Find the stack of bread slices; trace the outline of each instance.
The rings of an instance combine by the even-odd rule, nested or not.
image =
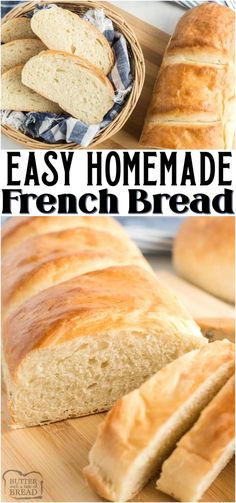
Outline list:
[[[100,425],[96,441],[89,454],[89,465],[84,468],[84,474],[89,483],[99,495],[109,500],[119,502],[131,500],[136,501],[135,497],[151,477],[155,476],[157,489],[182,502],[195,502],[201,499],[204,493],[233,456],[234,448],[234,345],[226,340],[219,340],[184,355],[163,368],[138,388],[125,396],[118,401]],[[158,501],[164,501],[159,493]]]
[[[55,6],[37,11],[31,19],[24,17],[13,18],[3,23],[2,28],[2,109],[26,112],[32,112],[65,113],[83,122],[88,125],[100,123],[108,111],[112,108],[114,100],[114,89],[107,76],[114,64],[114,53],[109,43],[103,34],[88,21],[81,18],[76,14],[60,7]]]

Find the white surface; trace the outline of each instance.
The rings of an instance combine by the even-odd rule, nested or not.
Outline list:
[[[124,0],[116,1],[111,1],[111,2],[126,11],[148,23],[151,24],[168,33],[172,33],[178,20],[185,10],[183,8],[171,1],[153,0],[155,1],[147,0],[142,0],[140,1],[136,0],[128,1]],[[14,149],[24,149],[23,145],[11,140],[4,135],[1,135],[1,148],[7,150]]]
[[[149,0],[143,0],[139,1],[135,0],[131,1],[122,0],[118,1],[112,1],[110,2],[127,11],[137,17],[148,23],[153,25],[166,32],[172,35],[177,22],[186,10],[180,6],[176,3],[172,1],[168,1],[156,0],[153,1]]]

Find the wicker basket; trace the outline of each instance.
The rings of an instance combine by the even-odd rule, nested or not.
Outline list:
[[[88,147],[93,147],[105,141],[119,131],[124,125],[134,109],[142,90],[145,74],[145,65],[141,47],[133,31],[123,18],[112,9],[108,3],[101,3],[96,1],[86,0],[85,1],[75,0],[68,2],[64,2],[61,0],[46,0],[39,3],[55,3],[61,6],[77,13],[82,14],[90,8],[103,8],[107,17],[111,19],[116,29],[124,35],[126,39],[131,63],[131,69],[134,80],[133,86],[131,92],[126,101],[120,114],[111,122],[109,126],[101,130]],[[29,149],[81,149],[82,147],[75,143],[63,143],[49,144],[39,140],[30,138],[21,132],[6,125],[2,125],[2,130],[7,136],[20,143]],[[14,8],[4,17],[3,22],[16,17],[23,16],[33,10],[39,1],[35,0]]]

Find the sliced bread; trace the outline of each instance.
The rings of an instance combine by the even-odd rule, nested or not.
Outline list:
[[[193,427],[180,441],[177,447],[168,459],[164,462],[160,479],[157,482],[157,488],[162,491],[170,495],[179,501],[186,502],[195,502],[201,499],[203,494],[208,488],[225,466],[233,455],[234,449],[234,377],[232,377],[203,411],[200,417]]]
[[[20,39],[18,40],[14,40],[3,45],[1,49],[1,72],[3,73],[12,68],[18,65],[22,65],[26,63],[31,57],[37,54],[45,49],[45,45],[41,41],[37,39]]]
[[[9,41],[25,38],[37,38],[37,35],[32,31],[31,26],[31,21],[29,18],[25,17],[18,17],[16,18],[10,19],[3,23],[2,22],[1,33],[1,41],[4,43],[11,42]]]
[[[84,58],[101,70],[107,75],[114,64],[114,55],[109,43],[103,34],[97,28],[87,21],[82,19],[76,14],[68,10],[58,7],[47,9],[43,9],[34,14],[31,21],[31,25],[32,29],[45,44],[50,49],[66,52]]]
[[[127,501],[134,497],[152,475],[160,469],[163,462],[173,449],[176,443],[197,419],[201,411],[234,373],[234,345],[226,340],[211,343],[198,350],[191,351],[163,368],[147,381],[139,388],[120,399],[106,417],[99,428],[97,439],[89,454],[89,464],[84,470],[84,474],[90,484],[100,496],[112,501]]]
[[[1,108],[9,110],[30,112],[45,112],[62,113],[62,111],[56,103],[52,102],[36,93],[27,87],[22,84],[21,77],[23,65],[18,65],[11,69],[6,72],[2,75],[1,90],[2,95],[1,100]]]
[[[89,63],[77,56],[73,56],[63,52],[53,51],[44,51],[29,60],[25,65],[22,72],[22,82],[31,89],[48,99],[54,101],[59,104],[61,108],[69,113],[69,114],[87,124],[93,124],[100,123],[113,104],[114,93],[112,85],[105,75]]]

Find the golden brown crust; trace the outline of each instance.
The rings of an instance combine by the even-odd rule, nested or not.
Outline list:
[[[206,51],[212,49],[218,53],[227,57],[228,61],[233,58],[234,50],[234,32],[235,18],[234,13],[230,8],[214,3],[205,3],[190,10],[183,15],[177,24],[175,32],[168,48],[168,53],[175,49],[196,48],[201,48]]]
[[[6,362],[11,373],[16,373],[21,361],[35,349],[48,347],[65,342],[77,337],[102,333],[119,330],[136,330],[138,335],[140,331],[151,330],[167,334],[175,334],[181,339],[181,335],[190,336],[197,336],[201,339],[200,331],[195,323],[174,295],[156,280],[155,276],[138,267],[131,266],[112,267],[80,276],[51,288],[45,290],[29,300],[11,314],[6,321],[4,328],[4,351]],[[201,341],[204,345],[204,337]]]
[[[118,222],[109,217],[97,216],[93,217],[87,216],[55,216],[53,217],[11,217],[5,224],[2,229],[2,250],[4,254],[20,244],[25,240],[33,236],[42,235],[43,233],[59,231],[64,229],[68,229],[82,226],[96,229],[105,230],[122,238],[127,236],[125,232]]]
[[[113,490],[121,486],[125,476],[128,484],[128,473],[132,479],[132,465],[151,444],[159,431],[164,435],[163,429],[166,423],[199,388],[208,379],[214,376],[215,372],[226,365],[231,369],[225,373],[232,376],[234,369],[234,345],[226,340],[212,343],[199,350],[188,353],[163,368],[147,381],[139,388],[118,400],[99,427],[97,438],[89,456],[90,464],[85,468],[84,473],[92,486],[103,497],[116,501],[119,495]],[[145,456],[147,463],[149,458]]]
[[[78,275],[114,265],[125,265],[129,264],[138,265],[151,271],[150,267],[134,243],[127,238],[123,239],[107,232],[86,227],[79,227],[75,228],[46,234],[28,239],[8,253],[3,261],[2,280],[4,287],[2,294],[5,315],[11,309],[21,304],[31,296],[36,294],[43,289],[47,288]]]
[[[172,396],[171,408],[175,411],[187,396],[191,396],[200,383],[205,381],[206,377],[214,373],[216,369],[228,362],[234,362],[234,345],[225,339],[224,341],[216,341],[199,350],[186,354],[165,367],[143,384],[140,388],[120,399],[112,409],[100,427],[100,434],[102,434],[104,441],[114,440],[114,433],[118,436],[120,442],[117,446],[117,454],[121,455],[124,447],[127,444],[136,451],[148,445],[147,439],[165,422],[165,416],[169,417],[170,409],[164,407],[165,401],[167,404]],[[144,409],[149,426],[142,424],[142,420]],[[145,428],[147,437],[141,435]]]
[[[195,65],[182,63],[170,64],[162,67],[153,91],[153,99],[151,103],[147,117],[147,121],[152,121],[160,119],[169,118],[178,120],[178,116],[183,121],[196,115],[198,121],[216,121],[221,120],[223,113],[223,104],[227,73],[226,68],[202,65]]]
[[[232,116],[232,104],[235,96],[234,53],[234,13],[227,7],[211,3],[206,3],[190,10],[181,18],[167,47],[162,64],[153,92],[140,141],[142,146],[154,148],[185,149],[232,149],[234,136],[235,120]]]
[[[216,217],[212,216],[206,217],[203,216],[199,217],[190,217],[184,220],[177,233],[174,245],[173,255],[174,265],[178,273],[186,279],[215,295],[220,297],[229,302],[234,302],[234,274],[235,236],[235,221],[234,217]]]
[[[170,494],[178,500],[183,501],[196,501],[196,497],[201,496],[201,487],[205,480],[209,477],[209,483],[205,486],[205,491],[212,481],[211,473],[215,471],[215,476],[217,476],[217,464],[220,463],[221,470],[225,466],[233,452],[233,448],[228,448],[234,439],[234,405],[235,401],[234,386],[234,377],[232,377],[224,386],[203,411],[199,419],[192,428],[180,441],[177,447],[171,455],[164,463],[160,479],[157,482],[157,488]],[[225,463],[221,464],[221,459],[225,456]],[[229,455],[224,454],[229,449]]]
[[[207,149],[225,149],[224,138],[224,130],[221,122],[201,124],[184,122],[182,123],[178,123],[174,122],[146,122],[140,141],[140,144],[145,147],[165,149],[206,149],[206,139],[207,141]]]

